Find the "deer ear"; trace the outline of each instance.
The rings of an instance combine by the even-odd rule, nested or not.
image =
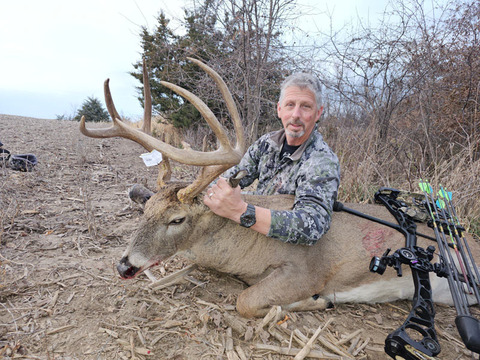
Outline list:
[[[129,191],[129,196],[131,200],[141,205],[145,205],[145,204],[150,198],[150,197],[154,195],[154,193],[140,184],[134,184],[130,190]]]
[[[245,170],[239,170],[239,171],[232,176],[233,177],[228,178],[228,182],[229,184],[232,188],[236,188],[239,184],[239,182],[249,173]]]

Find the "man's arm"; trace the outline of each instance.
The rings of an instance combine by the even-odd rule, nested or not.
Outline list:
[[[299,196],[296,200],[293,210],[272,210],[256,206],[256,223],[250,228],[267,236],[286,242],[294,244],[311,245],[315,244],[330,227],[333,202],[336,196],[339,178],[334,176],[320,179],[311,179],[308,186],[300,186],[298,190]],[[240,216],[247,210],[247,203],[242,200],[240,187],[231,188],[226,179],[220,178],[207,192],[204,198],[204,203],[217,215],[228,218],[240,224]],[[312,191],[311,184],[316,184],[317,193],[313,195],[308,194]]]
[[[313,245],[330,227],[332,207],[337,194],[340,178],[338,159],[334,153],[329,150],[323,153],[311,158],[295,174],[284,179],[295,184],[295,204],[293,210],[283,211],[272,210],[255,206],[257,223],[251,228],[261,233],[284,242],[295,244]],[[245,212],[247,205],[242,199],[240,189],[232,189],[224,179],[219,181],[208,190],[203,202],[215,213],[239,223],[241,215]],[[255,175],[258,171],[258,162],[257,157],[266,152],[261,142],[257,142],[247,152],[241,162],[242,167],[250,167]],[[242,187],[249,185],[253,180],[248,178],[246,184],[240,183]]]
[[[272,210],[271,215],[271,227],[268,236],[275,238],[287,243],[298,244],[313,245],[327,232],[330,227],[334,200],[336,199],[340,180],[340,172],[338,160],[336,156],[333,152],[327,152],[320,156],[311,157],[302,167],[298,172],[298,176],[295,179],[296,186],[295,193],[295,203],[292,211],[280,211]]]
[[[331,222],[332,208],[334,197],[330,195],[320,202],[317,194],[315,197],[301,197],[296,199],[293,210],[287,211],[281,210],[271,210],[271,224],[268,236],[292,244],[313,245],[329,230]]]

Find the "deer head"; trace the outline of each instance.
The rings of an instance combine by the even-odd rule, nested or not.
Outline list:
[[[228,138],[227,133],[214,114],[203,101],[190,92],[169,82],[161,81],[163,85],[190,101],[203,116],[218,139],[219,146],[215,151],[207,152],[196,151],[188,147],[181,149],[172,146],[152,136],[151,131],[152,103],[148,77],[148,73],[144,58],[143,65],[143,77],[145,102],[144,115],[144,124],[142,130],[136,129],[122,121],[115,107],[109,87],[109,79],[105,80],[104,87],[106,105],[113,122],[112,127],[100,129],[86,129],[85,119],[83,115],[80,122],[80,131],[87,136],[97,138],[122,137],[132,140],[141,145],[148,151],[155,149],[163,154],[165,160],[161,164],[158,184],[162,186],[169,173],[168,157],[183,164],[201,166],[202,168],[196,180],[192,183],[176,192],[178,200],[183,203],[191,203],[195,197],[199,194],[215,179],[226,170],[239,162],[245,151],[245,139],[240,117],[231,94],[222,78],[210,67],[198,60],[191,58],[187,58],[203,69],[214,80],[222,95],[233,122],[237,143],[233,146]]]

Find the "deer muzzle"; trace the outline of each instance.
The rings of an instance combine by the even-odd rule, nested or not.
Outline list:
[[[134,266],[129,262],[128,257],[124,256],[120,261],[117,266],[117,270],[122,278],[125,279],[129,279],[134,278],[137,274],[139,272],[140,268]]]

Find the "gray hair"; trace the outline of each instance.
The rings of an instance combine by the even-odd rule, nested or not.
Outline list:
[[[287,88],[293,86],[299,87],[301,89],[306,89],[310,90],[314,94],[318,110],[322,106],[321,91],[321,84],[317,77],[312,74],[308,73],[297,72],[290,75],[283,81],[281,85],[281,89],[279,101],[281,102],[284,96],[285,90]]]

